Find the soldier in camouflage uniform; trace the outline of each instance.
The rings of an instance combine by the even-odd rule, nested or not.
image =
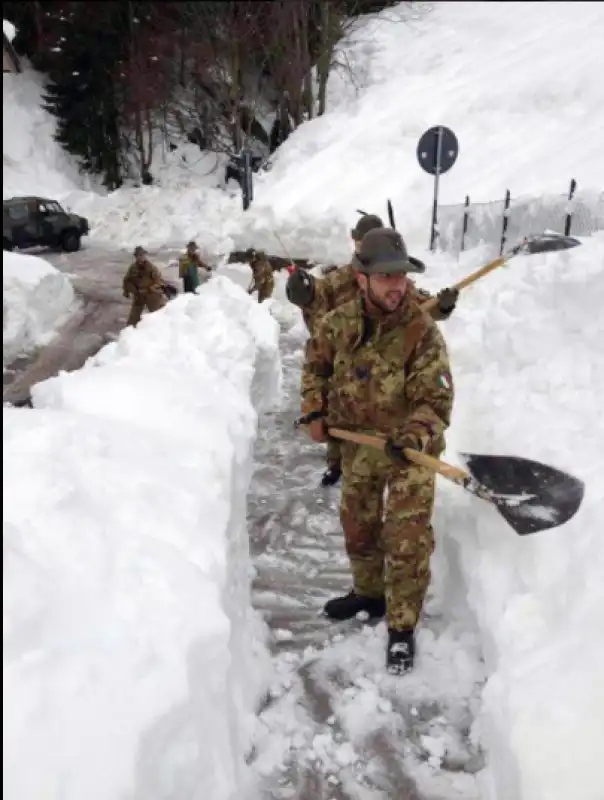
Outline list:
[[[274,288],[274,282],[273,269],[264,252],[255,250],[251,248],[246,251],[246,258],[252,270],[253,277],[253,281],[248,291],[250,294],[257,289],[258,292],[258,302],[261,303],[272,295]]]
[[[409,257],[402,236],[392,229],[376,229],[367,233],[352,263],[360,290],[358,296],[327,314],[318,324],[310,339],[302,377],[302,413],[310,417],[310,437],[317,442],[325,441],[327,425],[380,435],[387,441],[385,452],[342,441],[342,473],[341,520],[354,584],[350,594],[329,600],[324,611],[332,619],[347,620],[363,610],[376,619],[387,614],[388,632],[387,664],[390,671],[399,673],[413,667],[415,631],[430,578],[429,562],[434,545],[431,523],[435,484],[434,473],[407,460],[403,452],[407,447],[439,457],[444,448],[444,433],[450,422],[453,393],[446,345],[434,320],[420,309],[408,274],[419,271],[418,261]]]
[[[286,285],[286,293],[289,300],[301,308],[307,327],[311,333],[316,324],[326,313],[358,296],[359,288],[352,263],[329,272],[324,278],[317,280],[303,270],[295,270],[290,276]],[[341,476],[341,463],[340,442],[330,441],[327,445],[327,468],[321,480],[323,486],[336,485]],[[459,290],[447,288],[438,293],[438,305],[431,310],[430,315],[437,321],[447,320],[455,308]],[[361,216],[355,227],[351,231],[355,252],[358,252],[362,239],[368,231],[384,227],[383,221],[378,215],[366,214]],[[431,298],[431,294],[409,282],[409,291],[414,293],[418,301],[422,302]],[[422,268],[416,271],[424,272],[424,265],[416,259],[417,264]]]
[[[126,324],[136,326],[140,321],[145,308],[150,312],[155,312],[166,305],[166,297],[164,293],[164,282],[160,272],[147,258],[147,252],[142,246],[137,246],[134,251],[135,262],[129,267],[123,281],[123,293],[126,298],[133,296],[132,307]]]
[[[206,280],[211,272],[211,268],[200,258],[198,246],[194,240],[187,244],[186,252],[179,259],[179,276],[183,281],[183,293],[194,293],[201,283]],[[202,277],[200,279],[200,270]]]

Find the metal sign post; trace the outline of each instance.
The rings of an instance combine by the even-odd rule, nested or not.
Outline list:
[[[252,168],[251,155],[248,150],[244,150],[241,155],[240,161],[241,177],[243,210],[245,211],[249,208],[253,200],[253,185]]]
[[[434,187],[430,242],[430,250],[434,251],[438,233],[438,196],[440,176],[448,171],[454,164],[457,159],[459,148],[457,139],[453,131],[445,126],[440,125],[428,129],[420,138],[417,148],[417,157],[420,167],[429,174],[434,175]]]

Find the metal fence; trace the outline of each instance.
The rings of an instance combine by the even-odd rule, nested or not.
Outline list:
[[[604,192],[591,194],[578,194],[570,201],[567,195],[555,195],[536,198],[528,197],[511,198],[506,212],[506,198],[502,197],[500,201],[438,206],[438,249],[458,255],[463,250],[479,245],[492,245],[494,251],[499,252],[504,238],[504,247],[512,245],[526,235],[550,230],[563,233],[567,224],[567,217],[570,213],[570,234],[578,236],[587,236],[604,229]],[[464,218],[466,222],[466,229],[464,233]]]

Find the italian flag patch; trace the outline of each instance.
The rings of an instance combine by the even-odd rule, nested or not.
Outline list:
[[[452,389],[452,384],[450,375],[444,372],[439,374],[438,378],[438,382],[441,387],[448,390]]]

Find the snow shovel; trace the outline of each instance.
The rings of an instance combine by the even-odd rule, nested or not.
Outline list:
[[[584,495],[584,482],[551,466],[520,457],[461,454],[469,472],[412,449],[404,449],[404,455],[409,461],[432,470],[478,497],[491,503],[518,535],[523,536],[563,525],[572,518],[579,508]],[[386,443],[384,438],[330,427],[328,433],[332,437],[374,447],[383,451]]]
[[[467,276],[451,288],[461,290],[498,268],[506,264],[509,260],[518,255],[530,255],[570,249],[581,244],[576,238],[556,233],[544,233],[526,237],[511,250]],[[421,310],[428,311],[438,304],[438,298],[434,297],[421,304]]]

